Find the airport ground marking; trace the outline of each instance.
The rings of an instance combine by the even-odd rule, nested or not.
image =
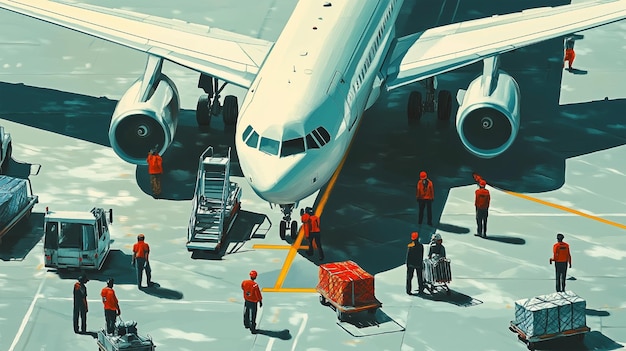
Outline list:
[[[317,293],[317,290],[314,288],[263,288],[262,291],[265,292],[286,293]]]
[[[288,250],[293,246],[289,245],[283,245],[263,244],[254,244],[252,249],[258,249],[279,250]],[[306,250],[308,249],[308,245],[302,245],[298,248],[301,250]]]
[[[510,195],[535,202],[541,204],[564,211],[580,216],[613,226],[622,229],[626,229],[626,225],[608,220],[603,218],[585,213],[571,208],[553,203],[530,196],[523,194],[505,190],[501,190]]]
[[[46,280],[45,274],[26,313],[24,316],[17,333],[13,341],[8,350],[9,351],[13,351],[17,345],[23,333],[33,311],[35,306],[38,299],[42,297],[41,291]]]

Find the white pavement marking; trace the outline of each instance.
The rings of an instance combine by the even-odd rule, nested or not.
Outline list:
[[[297,343],[299,338],[304,331],[308,320],[308,314],[304,313],[299,313],[295,315],[297,316],[295,317],[300,317],[302,318],[302,322],[297,334],[295,338],[292,346],[291,351],[295,351]]]
[[[265,351],[271,351],[271,349],[272,349],[275,338],[270,338],[270,339],[266,347]]]
[[[27,312],[24,317],[16,335],[11,345],[7,351],[13,351],[18,343],[20,338],[23,333],[33,311],[35,305],[37,301],[41,296],[41,292],[45,281],[47,280],[45,274],[33,299]]]

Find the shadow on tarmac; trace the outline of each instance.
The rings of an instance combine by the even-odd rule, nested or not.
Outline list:
[[[259,329],[256,329],[256,334],[259,334],[267,336],[271,338],[274,338],[282,340],[288,340],[292,339],[292,335],[291,335],[289,330],[287,329],[282,330],[278,331]]]
[[[0,260],[7,261],[22,261],[32,250],[43,237],[43,221],[44,213],[32,213],[29,218],[24,218],[14,227],[1,238],[0,247]]]
[[[57,269],[56,271],[61,279],[78,279],[79,276],[85,274],[89,280],[96,280],[104,283],[113,276],[115,285],[137,284],[137,277],[135,268],[131,264],[131,255],[125,253],[118,249],[111,249],[107,258],[101,270],[100,271],[90,270],[88,271],[76,269]]]
[[[570,351],[580,351],[603,350],[609,351],[610,350],[622,349],[624,347],[613,340],[607,337],[598,331],[591,331],[583,335],[584,335],[583,340],[579,339],[581,334],[567,337],[562,337],[540,342],[534,343],[534,349],[537,350]]]
[[[488,234],[486,238],[483,239],[504,243],[518,245],[523,245],[526,243],[525,239],[508,236],[494,235]]]
[[[175,290],[169,289],[162,287],[158,282],[153,282],[153,285],[149,287],[145,287],[141,288],[141,291],[147,294],[160,298],[175,300],[181,300],[183,297],[183,293]]]

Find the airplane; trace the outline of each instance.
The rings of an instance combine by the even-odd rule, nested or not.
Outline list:
[[[456,130],[463,145],[471,155],[482,158],[492,158],[502,154],[513,144],[520,125],[520,91],[515,79],[499,67],[499,56],[519,48],[621,20],[626,17],[626,0],[596,0],[578,4],[528,9],[520,12],[445,25],[397,38],[394,25],[404,0],[300,0],[278,39],[272,42],[205,26],[126,11],[76,3],[68,4],[42,0],[0,0],[2,8],[148,53],[144,74],[123,94],[114,110],[109,131],[110,144],[120,158],[134,164],[145,164],[145,154],[156,145],[164,153],[174,139],[180,103],[175,83],[161,72],[164,59],[199,72],[198,88],[205,90],[197,103],[196,118],[199,125],[209,125],[211,117],[222,113],[225,125],[235,125],[235,143],[244,177],[259,197],[280,207],[283,217],[278,231],[284,240],[287,230],[297,234],[298,225],[291,215],[298,202],[322,188],[336,171],[348,150],[364,111],[373,105],[382,92],[419,82],[426,88],[426,97],[416,90],[409,94],[407,112],[408,119],[419,120],[424,112],[436,112],[439,120],[449,120],[452,111],[452,93],[446,90],[436,91],[438,75],[478,62],[483,61],[483,73],[455,95],[459,105],[456,115]],[[248,89],[240,108],[236,96],[229,95],[219,100],[226,83]]]

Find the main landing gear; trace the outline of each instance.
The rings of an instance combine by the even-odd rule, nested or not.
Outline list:
[[[450,91],[444,90],[439,91],[437,95],[437,99],[435,99],[435,94],[437,85],[437,81],[435,77],[432,77],[420,82],[426,90],[426,99],[424,100],[421,92],[413,91],[410,93],[407,107],[407,113],[409,121],[419,121],[421,118],[424,112],[437,112],[438,120],[443,121],[448,121],[451,115],[452,101],[452,97]]]
[[[280,223],[279,228],[279,234],[281,239],[285,241],[288,225],[290,230],[290,235],[292,239],[296,239],[298,232],[298,224],[295,220],[291,220],[291,215],[295,204],[288,204],[286,205],[280,205],[281,212],[283,213],[283,218]]]
[[[236,96],[232,95],[228,95],[224,97],[223,105],[219,102],[220,94],[228,82],[223,82],[220,87],[218,79],[201,73],[198,83],[198,88],[202,88],[206,94],[201,95],[198,100],[196,111],[196,119],[199,126],[207,126],[210,124],[211,116],[216,116],[222,113],[225,126],[230,126],[235,125],[238,117],[238,100]]]

